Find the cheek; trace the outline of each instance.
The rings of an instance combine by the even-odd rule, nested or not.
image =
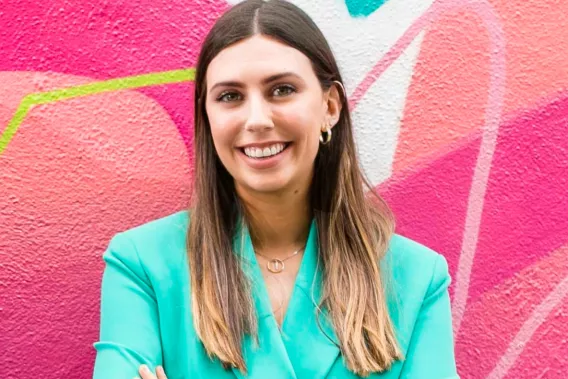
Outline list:
[[[228,124],[223,124],[215,122],[215,119],[212,123],[210,119],[211,134],[213,141],[214,147],[218,155],[222,162],[225,166],[230,165],[229,160],[233,151],[233,147],[235,138],[235,128]]]
[[[305,148],[310,154],[314,155],[317,151],[319,147],[319,140],[321,127],[316,119],[311,119],[309,123],[304,125],[302,133],[303,133],[303,140],[305,144]]]
[[[236,128],[234,121],[232,122],[232,118],[225,115],[221,112],[216,112],[212,112],[212,116],[208,116],[211,132],[214,143],[219,149],[226,148],[226,146],[234,136]]]
[[[207,115],[209,122],[211,133],[215,147],[219,150],[220,149],[226,148],[227,143],[231,134],[231,130],[235,128],[232,127],[231,119],[227,113],[219,110],[215,104],[213,105],[207,104],[206,109]]]
[[[280,114],[278,124],[283,125],[290,129],[290,132],[294,134],[299,139],[308,142],[313,142],[313,140],[319,138],[319,135],[321,127],[320,123],[321,119],[313,110],[314,108],[307,107],[295,107],[292,109],[287,109],[285,113]]]

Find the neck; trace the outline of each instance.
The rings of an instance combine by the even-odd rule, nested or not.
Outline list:
[[[304,246],[308,235],[312,216],[309,204],[309,190],[295,190],[284,193],[270,194],[254,192],[237,187],[237,192],[246,210],[251,228],[251,238],[256,251],[271,258],[279,258],[287,256],[292,252]]]

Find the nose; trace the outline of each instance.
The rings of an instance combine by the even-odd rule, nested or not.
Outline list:
[[[251,95],[246,108],[248,113],[246,114],[245,130],[250,131],[261,131],[274,128],[274,124],[272,118],[272,114],[270,104],[260,95]]]

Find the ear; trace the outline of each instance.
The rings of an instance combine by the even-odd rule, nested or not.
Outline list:
[[[334,81],[331,86],[324,94],[325,107],[326,111],[324,118],[328,121],[331,128],[332,128],[336,125],[339,120],[343,105],[343,99],[345,95],[344,88],[338,81]]]

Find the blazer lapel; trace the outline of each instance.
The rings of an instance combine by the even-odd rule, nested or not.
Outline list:
[[[316,223],[312,221],[303,259],[296,278],[295,287],[287,309],[282,328],[282,338],[290,360],[298,378],[325,378],[339,355],[338,340],[324,310],[316,318],[316,311],[321,295],[321,282],[322,278],[321,265],[318,265],[319,248]]]
[[[251,281],[254,302],[258,316],[258,343],[249,335],[245,336],[243,343],[243,352],[248,371],[247,376],[237,369],[233,368],[234,373],[238,379],[297,379],[290,361],[277,324],[273,316],[263,277],[256,260],[250,235],[242,224],[237,230],[234,242],[234,250],[240,257],[243,270]]]
[[[321,294],[321,269],[318,265],[318,244],[316,223],[312,220],[304,254],[295,282],[295,286],[288,305],[281,332],[274,318],[264,280],[255,256],[250,235],[242,223],[237,231],[234,243],[234,249],[241,258],[243,270],[250,279],[256,308],[258,315],[258,325],[259,347],[251,336],[246,336],[243,342],[243,352],[249,375],[244,375],[237,369],[232,370],[239,379],[300,379],[325,378],[339,355],[338,341],[324,309],[317,318],[316,311]]]

